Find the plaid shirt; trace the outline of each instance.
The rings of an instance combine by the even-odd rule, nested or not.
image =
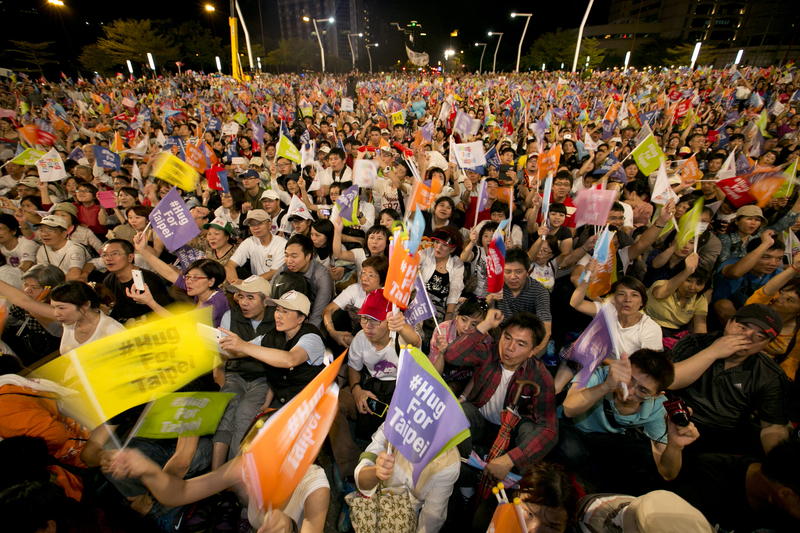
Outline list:
[[[542,459],[557,444],[557,429],[556,400],[552,378],[542,363],[534,358],[529,358],[518,367],[509,385],[503,407],[508,406],[515,396],[517,389],[516,380],[529,380],[538,383],[540,387],[539,397],[526,396],[524,389],[517,409],[521,416],[530,419],[538,425],[541,431],[523,448],[518,447],[508,451],[509,456],[519,469]],[[498,342],[484,343],[485,335],[476,330],[470,334],[460,337],[447,348],[444,355],[446,361],[452,365],[475,367],[474,386],[468,400],[479,408],[487,403],[500,385],[502,376],[502,364],[500,359]]]

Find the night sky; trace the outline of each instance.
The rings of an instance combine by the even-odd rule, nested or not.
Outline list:
[[[403,2],[375,1],[373,25],[384,24],[385,44],[371,52],[376,68],[386,67],[406,59],[402,34],[389,22],[397,22],[404,26],[413,19],[420,23],[427,36],[419,38],[416,51],[430,53],[432,65],[442,58],[445,49],[464,50],[467,60],[476,66],[481,50],[473,45],[478,41],[488,43],[483,65],[490,68],[497,37],[488,37],[487,31],[504,32],[498,55],[498,67],[513,68],[519,42],[525,23],[524,18],[510,18],[513,11],[529,12],[534,5],[540,9],[534,10],[526,35],[522,53],[526,53],[538,35],[561,28],[577,28],[587,5],[586,0],[566,0],[548,3],[518,1],[474,4],[455,0],[407,0]],[[83,46],[95,42],[102,33],[101,22],[107,23],[117,18],[171,19],[178,22],[189,19],[198,20],[211,30],[212,24],[203,2],[188,0],[138,0],[131,2],[63,0],[66,5],[60,8],[48,5],[46,0],[34,0],[26,3],[37,7],[39,15],[25,13],[18,0],[0,0],[0,33],[6,38],[36,42],[55,41],[60,64],[49,69],[63,68],[72,75],[79,66],[75,59]],[[280,37],[277,15],[277,3],[273,0],[264,0],[261,5],[264,22],[263,30],[268,51]],[[257,0],[240,0],[240,6],[248,25],[252,42],[262,42]],[[217,10],[213,15],[216,34],[223,37],[227,35],[228,2],[224,0],[210,0]],[[605,23],[610,0],[597,0],[593,7],[587,24]],[[0,54],[0,67],[10,66],[8,52]],[[450,33],[458,28],[458,38],[451,38]],[[11,48],[4,42],[3,51]]]

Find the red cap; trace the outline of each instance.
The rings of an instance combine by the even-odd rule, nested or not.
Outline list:
[[[368,294],[368,295],[358,313],[360,315],[364,315],[379,321],[384,321],[386,318],[391,308],[391,304],[383,295],[382,289],[378,289]]]

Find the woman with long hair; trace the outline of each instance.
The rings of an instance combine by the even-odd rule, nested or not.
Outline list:
[[[315,259],[321,263],[326,267],[330,269],[334,264],[333,252],[334,234],[334,225],[328,219],[322,219],[313,222],[310,231],[310,236],[315,248]]]
[[[107,230],[108,218],[106,211],[99,203],[96,198],[98,190],[93,184],[84,183],[79,185],[76,191],[76,204],[78,212],[77,218],[80,222],[88,227],[101,241],[105,239],[105,235]]]

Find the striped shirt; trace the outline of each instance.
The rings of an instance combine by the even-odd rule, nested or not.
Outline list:
[[[528,277],[522,290],[515,298],[511,289],[504,285],[503,290],[503,299],[497,302],[496,306],[503,314],[507,318],[524,311],[530,312],[536,315],[544,322],[552,322],[550,306],[550,293],[541,283]]]
[[[733,430],[750,424],[751,415],[758,412],[761,421],[771,424],[784,424],[788,422],[785,400],[788,393],[788,379],[779,365],[762,351],[747,358],[741,365],[725,370],[725,359],[718,359],[691,385],[675,392],[693,411],[693,420],[708,427],[724,430]],[[686,361],[708,347],[724,334],[718,332],[707,334],[694,334],[685,337],[675,345],[671,353],[674,363]]]

